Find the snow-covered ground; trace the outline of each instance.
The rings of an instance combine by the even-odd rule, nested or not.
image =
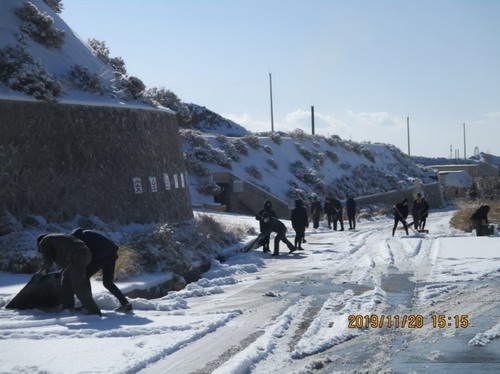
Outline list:
[[[96,281],[93,287],[95,299],[104,311],[104,317],[43,312],[6,310],[4,306],[25,284],[29,276],[0,274],[0,373],[319,373],[352,372],[416,373],[431,372],[475,373],[500,371],[500,254],[499,237],[475,237],[450,228],[449,221],[454,210],[449,209],[432,213],[428,222],[429,234],[405,236],[401,229],[391,238],[392,222],[389,217],[360,221],[356,231],[332,232],[323,227],[309,230],[303,252],[289,254],[285,250],[278,259],[258,251],[246,253],[234,252],[224,264],[216,261],[203,278],[180,291],[155,300],[133,299],[134,313],[129,315],[114,314],[115,300]],[[168,274],[153,274],[147,278],[132,280],[119,286],[125,289],[135,288],[133,283],[152,284],[168,278]],[[248,225],[257,225],[255,218],[213,213],[234,223],[238,220]],[[350,315],[371,316],[366,327],[365,316],[353,321]],[[349,326],[350,322],[363,324],[361,328]]]

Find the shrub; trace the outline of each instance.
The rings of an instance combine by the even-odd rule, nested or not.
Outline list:
[[[226,136],[217,133],[216,138],[217,140],[221,146],[221,148],[226,154],[229,157],[234,161],[239,162],[241,158],[240,157],[234,145]]]
[[[122,75],[127,75],[127,71],[126,68],[125,63],[122,57],[114,57],[109,59],[109,64],[113,69],[116,72]]]
[[[290,170],[296,177],[298,179],[310,186],[314,191],[322,195],[326,187],[324,181],[324,176],[317,171],[311,168],[306,167],[301,161],[296,161],[290,165]]]
[[[245,143],[240,139],[234,139],[233,141],[232,139],[232,144],[239,154],[246,155],[248,155],[248,148]]]
[[[145,96],[154,100],[164,107],[168,108],[177,112],[182,123],[185,124],[192,120],[192,114],[187,104],[181,101],[177,95],[173,92],[167,89],[163,88],[158,88],[154,87],[147,90]]]
[[[49,7],[57,13],[61,13],[64,7],[62,3],[62,0],[43,0]]]
[[[310,161],[312,157],[312,152],[307,149],[299,144],[300,143],[295,143],[295,147],[296,146],[298,151],[306,160]]]
[[[336,152],[330,150],[326,150],[325,153],[326,155],[332,162],[337,163],[339,160],[339,158]]]
[[[134,100],[144,97],[144,92],[146,87],[142,81],[138,78],[131,76],[121,76],[119,80],[119,84],[122,91],[128,99]]]
[[[118,257],[115,266],[115,279],[119,281],[126,279],[129,277],[135,276],[143,273],[144,269],[142,265],[141,256],[137,251],[132,248],[128,246],[123,246],[118,249]]]
[[[202,132],[196,130],[184,129],[180,129],[179,132],[182,140],[187,142],[189,144],[194,147],[199,147],[208,146],[209,144],[206,138],[204,137]]]
[[[225,168],[230,169],[232,168],[231,159],[227,156],[223,150],[213,147],[210,145],[205,147],[195,147],[193,150],[193,155],[199,160],[203,162],[209,162],[214,163]]]
[[[282,138],[280,134],[274,133],[272,134],[270,135],[272,136],[270,136],[274,143],[278,144],[276,145],[281,145],[282,143]]]
[[[245,170],[248,174],[257,179],[262,179],[262,175],[261,173],[256,166],[251,166],[246,168],[245,169]]]
[[[320,142],[316,140],[313,141],[313,146],[317,148],[320,148],[321,146]]]
[[[269,165],[275,169],[278,169],[279,167],[278,163],[273,159],[267,159],[266,161]]]
[[[315,163],[320,166],[324,165],[325,155],[325,154],[321,152],[318,152],[314,154]]]
[[[216,196],[221,192],[221,188],[211,179],[207,178],[198,185],[196,189],[200,194],[210,196]]]
[[[34,4],[26,0],[21,7],[15,9],[16,16],[24,22],[20,25],[21,30],[30,36],[35,41],[47,47],[60,48],[64,43],[65,32],[54,27],[53,28],[54,19],[46,13],[42,13]]]
[[[88,68],[78,65],[74,65],[68,73],[68,77],[71,83],[77,88],[90,92],[97,92],[102,95],[103,95],[105,91],[97,75],[89,72]]]
[[[37,60],[36,62],[23,45],[19,44],[15,46],[9,45],[0,50],[0,81],[13,90],[19,91],[34,97],[39,100],[51,101],[55,101],[55,98],[61,94],[62,88],[58,80],[51,75]]]
[[[349,170],[347,169],[351,168],[351,164],[347,162],[343,162],[345,163],[340,164],[340,168],[344,170]]]
[[[106,64],[110,64],[110,55],[109,57],[110,52],[109,49],[104,41],[100,41],[96,39],[88,39],[87,43],[94,51],[96,55],[100,60]]]
[[[341,144],[342,143],[342,139],[337,135],[332,135],[324,140],[331,146],[336,146]]]
[[[273,154],[273,150],[272,147],[268,146],[269,145],[265,145],[262,147],[266,153],[271,155]]]
[[[208,168],[199,160],[192,154],[186,154],[185,157],[185,162],[186,168],[189,173],[193,175],[200,176],[208,176],[211,174]]]
[[[305,133],[303,130],[299,129],[294,129],[296,130],[291,131],[288,135],[292,138],[302,141],[308,140],[312,140],[313,138],[313,136]]]
[[[243,139],[250,147],[254,149],[258,149],[260,148],[260,144],[259,139],[258,137],[252,134],[245,134],[243,137]]]
[[[376,162],[375,158],[371,150],[365,147],[361,147],[361,154],[367,158],[369,160],[374,163]]]

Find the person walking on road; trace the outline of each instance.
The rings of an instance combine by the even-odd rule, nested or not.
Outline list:
[[[325,199],[324,207],[323,207],[325,215],[327,216],[328,224],[328,228],[331,229],[332,227],[332,222],[334,221],[334,217],[335,211],[334,206],[333,208],[331,197],[327,196]]]
[[[311,214],[314,228],[317,229],[319,226],[320,219],[323,212],[323,210],[320,202],[317,197],[314,193],[313,197],[313,201],[311,204]]]
[[[308,220],[308,216],[307,211],[301,199],[297,199],[295,202],[295,208],[292,210],[291,217],[292,226],[296,233],[294,243],[295,247],[299,250],[303,250],[302,243],[305,237],[305,228],[309,226]]]
[[[337,222],[340,222],[340,231],[344,231],[343,218],[343,208],[341,203],[338,199],[334,198],[332,198],[332,204],[334,209],[334,213],[333,228],[336,232],[337,228]]]
[[[349,230],[355,230],[356,228],[356,218],[355,220],[356,212],[356,202],[351,196],[347,196],[346,204],[346,208],[349,224]]]

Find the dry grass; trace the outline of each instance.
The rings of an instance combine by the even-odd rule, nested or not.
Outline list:
[[[117,261],[115,265],[115,280],[122,280],[127,278],[131,276],[140,275],[143,271],[142,262],[139,253],[130,247],[123,246],[118,249],[118,257]]]
[[[500,201],[479,201],[481,200],[474,201],[466,200],[455,204],[460,208],[451,219],[451,225],[455,228],[467,232],[471,232],[470,217],[481,205],[490,205],[490,211],[488,215],[488,220],[492,223],[496,223],[500,222]]]

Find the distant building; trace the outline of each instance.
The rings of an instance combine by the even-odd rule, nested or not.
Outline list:
[[[468,193],[474,180],[474,179],[467,171],[463,170],[459,170],[455,171],[438,171],[438,179],[443,187],[444,191],[444,195],[446,199],[462,198],[468,195]]]

